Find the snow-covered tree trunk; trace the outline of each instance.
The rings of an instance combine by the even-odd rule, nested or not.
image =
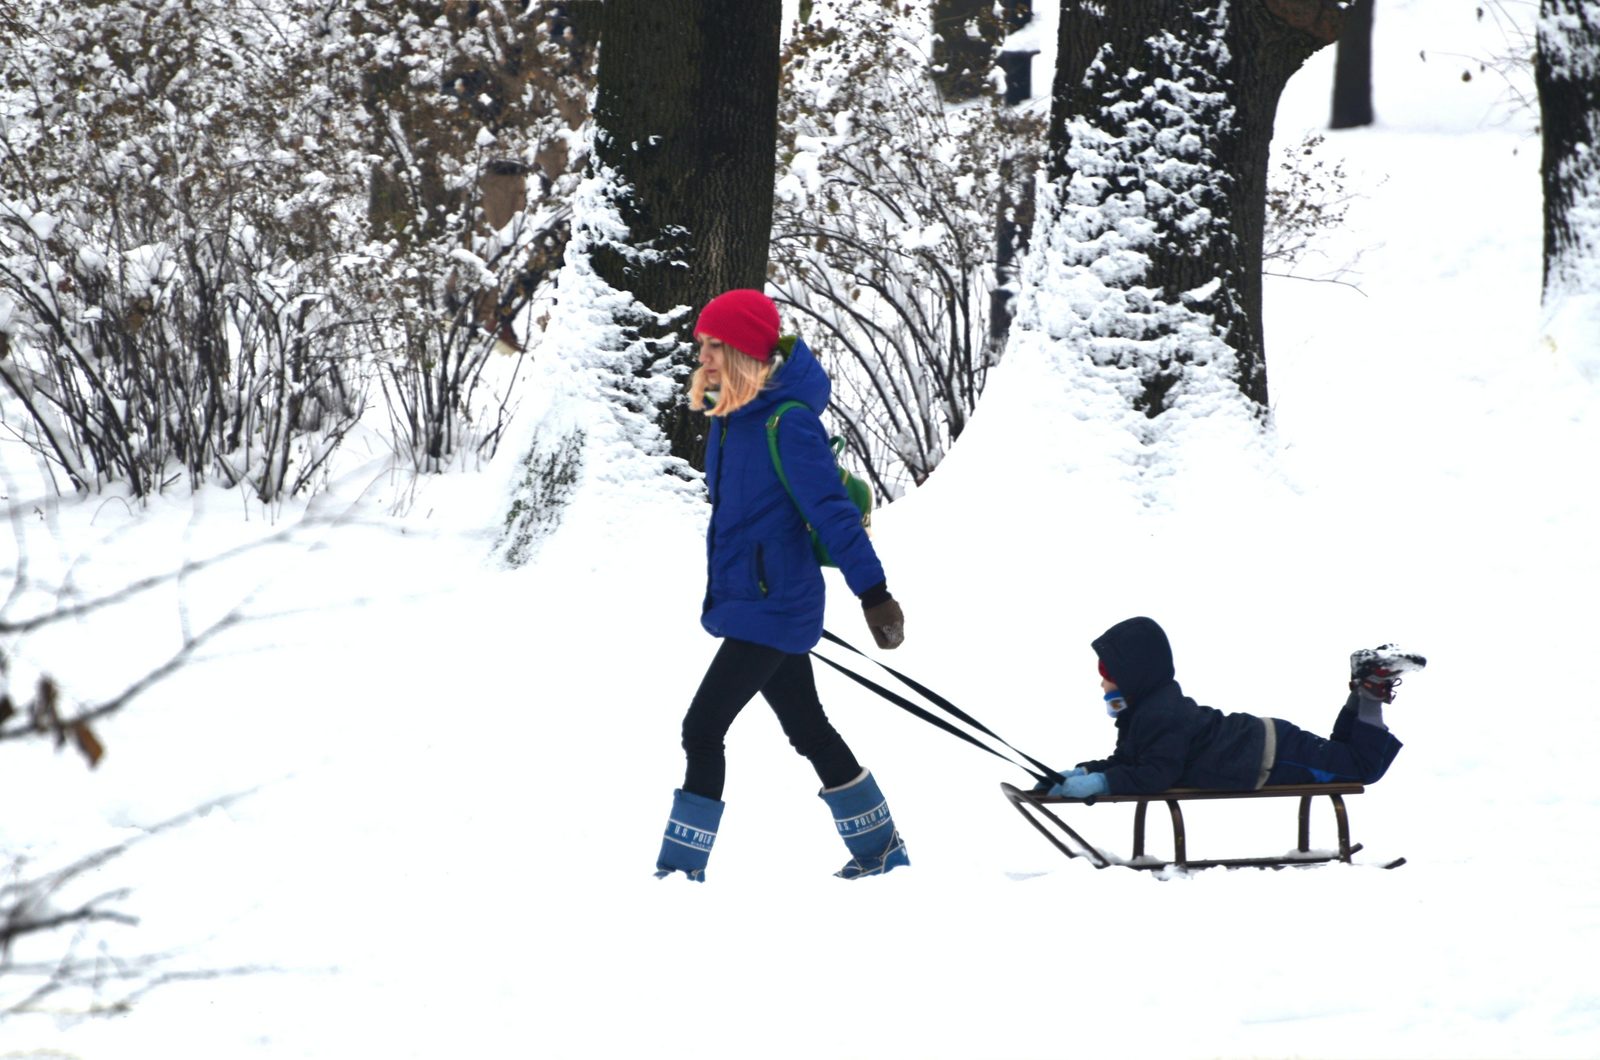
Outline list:
[[[1061,17],[1047,184],[1039,208],[1018,325],[1041,330],[1102,367],[1116,369],[1116,388],[1133,407],[1152,419],[1181,401],[1188,390],[1229,380],[1259,411],[1268,402],[1261,311],[1262,248],[1269,149],[1278,99],[1287,80],[1313,53],[1337,39],[1346,12],[1331,0],[1129,0],[1115,5],[1066,0]]]
[[[732,287],[762,288],[765,281],[772,214],[781,0],[757,0],[736,4],[699,0],[609,0],[604,6],[598,74],[596,160],[618,178],[617,209],[627,235],[595,248],[595,271],[616,289],[631,294],[644,313],[624,322],[641,339],[641,375],[685,376],[694,362],[689,333],[695,311],[714,295]],[[688,414],[675,394],[658,401],[660,419],[674,455],[699,462],[704,421]]]
[[[689,331],[698,308],[724,288],[764,286],[771,221],[780,20],[779,0],[735,5],[702,0],[609,0],[604,4],[566,6],[600,42],[594,118],[572,142],[591,165],[572,198],[572,235],[554,282],[522,407],[500,553],[510,566],[528,562],[558,530],[587,535],[608,533],[615,511],[640,503],[638,481],[668,478],[668,489],[645,492],[699,508],[705,495],[692,468],[703,452],[703,417],[688,414],[682,384],[694,359]]]
[[[1541,0],[1536,71],[1543,144],[1544,278],[1545,341],[1574,362],[1590,380],[1600,381],[1600,0]]]

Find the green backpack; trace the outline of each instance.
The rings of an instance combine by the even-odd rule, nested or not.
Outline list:
[[[779,421],[783,414],[790,409],[807,407],[803,402],[791,400],[783,403],[767,418],[766,427],[768,446],[774,468],[780,481],[807,525],[815,557],[822,566],[837,567],[794,494],[783,468],[779,454],[777,435]],[[861,526],[869,532],[871,527],[872,493],[870,485],[836,463],[845,445],[844,438],[832,437],[830,441],[839,475],[849,497],[861,513]]]

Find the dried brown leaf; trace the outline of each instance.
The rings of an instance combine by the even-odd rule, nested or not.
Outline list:
[[[85,757],[91,769],[96,767],[104,756],[104,747],[92,731],[87,722],[80,721],[75,723],[70,727],[77,748]]]

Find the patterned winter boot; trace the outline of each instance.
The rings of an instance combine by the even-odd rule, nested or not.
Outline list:
[[[853,859],[834,875],[847,879],[880,874],[910,863],[904,842],[899,835],[883,795],[869,771],[864,770],[855,780],[839,787],[822,790],[819,794],[832,811],[837,828]]]
[[[724,807],[724,802],[675,788],[673,802],[656,867],[656,878],[665,878],[675,871],[682,871],[692,880],[703,882],[709,856]]]

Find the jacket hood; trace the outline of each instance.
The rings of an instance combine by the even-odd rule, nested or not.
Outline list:
[[[1135,617],[1117,623],[1091,643],[1100,660],[1131,706],[1175,679],[1175,670],[1169,641],[1161,627],[1149,617]]]
[[[790,337],[780,340],[778,352],[783,356],[783,362],[770,378],[768,384],[750,404],[732,414],[736,416],[748,412],[764,416],[779,404],[793,400],[801,401],[819,416],[825,411],[831,394],[831,382],[817,358],[801,339],[793,337],[792,347],[788,349]]]

